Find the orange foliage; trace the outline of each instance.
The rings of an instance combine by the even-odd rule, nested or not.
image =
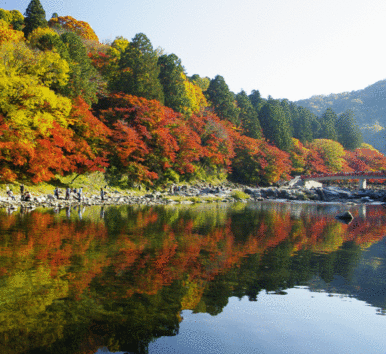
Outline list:
[[[62,174],[68,172],[104,171],[107,164],[106,152],[104,147],[107,143],[110,130],[89,111],[89,107],[83,99],[79,98],[75,100],[69,119],[71,126],[65,127],[54,121],[44,134],[37,130],[32,130],[27,134],[21,130],[12,128],[0,114],[0,159],[1,165],[0,170],[2,181],[12,181],[17,178],[28,177],[34,183],[51,180],[56,173]]]
[[[377,171],[386,170],[386,156],[374,149],[366,148],[358,148],[353,151],[347,151],[345,158],[347,161],[350,168],[355,171]]]
[[[275,146],[271,145],[265,140],[254,139],[242,135],[236,131],[233,131],[233,140],[235,141],[236,149],[236,156],[233,161],[232,166],[234,170],[234,175],[236,179],[243,183],[256,184],[267,184],[276,182],[280,179],[288,179],[292,166],[289,156],[286,152],[282,151]]]
[[[24,36],[23,32],[15,30],[12,29],[12,25],[10,25],[3,20],[0,19],[0,45],[1,45],[6,42],[14,42],[16,43],[21,41],[24,40]]]
[[[169,108],[162,106],[158,101],[146,99],[120,93],[115,93],[108,100],[109,109],[101,110],[101,117],[109,123],[113,130],[112,142],[113,151],[128,174],[140,181],[150,182],[158,178],[170,168],[174,168],[181,173],[189,173],[194,171],[193,161],[198,161],[202,152],[200,137],[183,121],[181,116]]]
[[[66,30],[74,32],[81,37],[85,39],[99,41],[98,37],[90,26],[87,22],[77,20],[70,16],[58,16],[60,17],[51,18],[48,23],[49,27],[54,28],[62,28]]]
[[[293,146],[290,154],[294,169],[293,171],[297,174],[301,174],[305,175],[317,173],[326,173],[330,171],[325,162],[320,152],[316,150],[313,146],[309,144],[305,147],[298,139],[293,139]]]

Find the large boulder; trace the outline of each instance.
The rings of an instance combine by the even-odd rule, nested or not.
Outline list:
[[[288,182],[287,185],[292,188],[295,187],[303,186],[303,179],[302,181],[301,176],[296,176],[296,177]]]
[[[312,189],[321,188],[323,187],[323,184],[319,182],[312,180],[308,180],[304,181],[304,188],[308,189]]]

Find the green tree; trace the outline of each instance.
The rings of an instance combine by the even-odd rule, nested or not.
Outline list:
[[[68,97],[74,98],[81,95],[88,104],[90,104],[97,101],[97,93],[98,87],[97,80],[99,76],[96,70],[92,65],[90,58],[88,57],[86,49],[81,39],[75,34],[71,32],[61,34],[60,39],[65,44],[65,49],[53,38],[50,39],[54,42],[52,45],[57,45],[58,51],[64,59],[68,60],[70,68],[69,80],[67,85],[59,89],[59,92]]]
[[[291,111],[293,130],[293,137],[300,141],[304,144],[312,141],[314,137],[313,130],[313,121],[316,120],[316,116],[312,114],[309,110],[303,107],[298,107],[293,103],[290,104]]]
[[[22,27],[24,23],[24,18],[22,14],[17,10],[13,10],[9,11],[2,9],[0,9],[0,19],[2,19],[8,23],[12,25],[13,29],[18,31],[22,31]]]
[[[242,91],[236,95],[237,104],[240,110],[239,117],[245,131],[245,135],[259,140],[262,136],[261,128],[257,112],[250,101],[245,91]]]
[[[210,79],[208,77],[204,77],[202,78],[197,74],[193,74],[189,79],[189,81],[193,83],[195,85],[201,88],[201,89],[204,93],[208,88],[210,83]]]
[[[280,101],[280,104],[283,110],[285,118],[290,128],[290,133],[292,137],[294,133],[293,131],[292,116],[291,112],[290,103],[288,99],[284,99]]]
[[[161,84],[159,80],[160,67],[157,65],[158,61],[157,53],[153,49],[152,44],[145,34],[139,32],[127,46],[125,50],[122,54],[119,63],[119,67],[121,75],[112,82],[111,87],[114,90],[141,97],[148,99],[155,99],[164,104],[164,96]]]
[[[239,110],[235,102],[235,98],[233,93],[229,89],[223,77],[218,75],[213,79],[211,80],[208,88],[206,92],[207,97],[210,101],[216,114],[223,120],[227,120],[238,126],[240,122],[239,119]]]
[[[319,138],[324,139],[328,139],[336,141],[338,141],[338,136],[336,130],[336,126],[337,120],[338,118],[336,114],[331,108],[327,108],[326,110],[320,118],[319,120],[320,122],[320,131],[318,139]]]
[[[259,116],[261,125],[265,138],[272,142],[274,144],[280,149],[286,151],[290,151],[292,144],[291,128],[284,111],[279,101],[271,98],[264,105],[261,109]]]
[[[260,111],[260,110],[264,104],[265,104],[266,100],[262,98],[259,91],[257,90],[252,90],[251,94],[249,96],[250,101],[257,112],[258,114]]]
[[[158,58],[158,65],[160,69],[159,78],[161,84],[163,88],[164,96],[165,97],[164,102],[166,106],[171,108],[176,111],[182,113],[189,104],[189,100],[187,96],[184,81],[184,69],[179,58],[174,54],[168,55],[163,55]]]
[[[26,38],[34,29],[41,27],[48,27],[48,23],[46,19],[46,14],[44,9],[39,0],[31,0],[28,6],[24,15],[25,16],[24,21],[25,27],[22,29]]]
[[[336,123],[336,129],[338,137],[338,142],[342,144],[343,147],[347,150],[354,150],[360,147],[363,141],[361,132],[357,125],[355,120],[353,111],[347,109],[347,111],[339,115],[338,119]]]

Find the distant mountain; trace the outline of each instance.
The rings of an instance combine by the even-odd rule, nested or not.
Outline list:
[[[295,102],[298,106],[302,106],[309,109],[318,116],[322,115],[326,109],[330,107],[338,114],[350,109],[354,112],[358,125],[361,129],[363,136],[365,142],[370,144],[385,154],[386,152],[386,138],[384,129],[386,126],[386,80],[382,80],[361,90],[335,94],[314,96],[308,99],[300,100]]]

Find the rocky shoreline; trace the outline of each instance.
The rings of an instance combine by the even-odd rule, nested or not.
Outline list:
[[[312,188],[301,186],[291,186],[256,188],[245,187],[237,185],[225,185],[214,187],[211,186],[189,185],[184,186],[175,186],[167,190],[150,192],[142,195],[136,195],[130,192],[124,193],[116,191],[110,191],[105,200],[101,200],[100,194],[85,194],[80,202],[74,193],[68,201],[63,198],[56,199],[53,194],[33,196],[31,201],[22,201],[20,196],[16,195],[13,199],[9,197],[0,196],[0,208],[18,209],[19,207],[26,210],[31,210],[37,207],[45,207],[59,209],[81,205],[83,206],[102,205],[128,205],[132,204],[147,205],[187,204],[212,202],[225,202],[230,203],[238,201],[246,202],[249,201],[278,200],[283,201],[296,201],[329,202],[353,204],[374,203],[379,204],[386,203],[386,190],[382,189],[376,190],[372,189],[358,190],[351,190],[344,188],[333,186]],[[250,198],[246,200],[240,192],[247,194]]]
[[[263,200],[267,199],[276,200],[301,201],[329,202],[333,202],[353,204],[374,203],[378,204],[382,203],[386,203],[386,190],[382,189],[376,190],[372,189],[352,190],[345,188],[333,186],[328,186],[326,187],[311,188],[301,187],[257,188],[248,188],[244,189],[244,192],[249,194],[254,200]]]

